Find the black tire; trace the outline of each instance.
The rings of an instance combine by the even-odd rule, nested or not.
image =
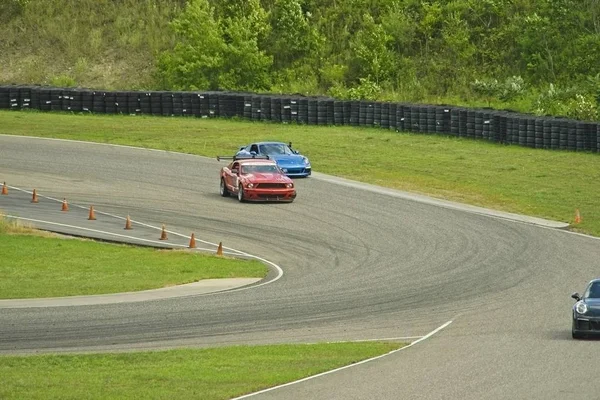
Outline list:
[[[245,201],[244,194],[243,186],[240,184],[238,188],[238,192],[237,197],[239,202],[243,202]]]
[[[578,332],[575,330],[576,326],[575,321],[573,321],[572,326],[572,338],[575,339],[580,339],[584,338],[584,335],[582,333]]]
[[[230,194],[223,178],[221,178],[220,183],[220,195],[223,197],[228,197]]]

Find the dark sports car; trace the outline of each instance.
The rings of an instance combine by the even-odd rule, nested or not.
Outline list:
[[[576,292],[570,296],[578,301],[574,304],[572,313],[573,317],[572,324],[572,337],[576,339],[593,335],[600,335],[600,279],[591,280],[582,296]]]
[[[221,168],[220,175],[220,195],[227,198],[230,194],[235,194],[240,202],[249,201],[266,201],[293,202],[296,196],[296,191],[292,179],[285,175],[277,165],[275,161],[271,160],[267,157],[253,156],[254,157],[233,156],[235,157],[217,157],[218,160],[225,159],[233,159],[228,165]]]
[[[301,154],[293,148],[291,143],[287,144],[282,142],[256,142],[246,146],[242,146],[236,154],[236,156],[250,156],[252,155],[267,156],[271,159],[276,161],[277,164],[286,175],[292,177],[306,177],[311,175],[311,165],[307,157]]]

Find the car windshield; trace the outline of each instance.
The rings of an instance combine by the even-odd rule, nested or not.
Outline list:
[[[243,174],[262,173],[279,173],[279,170],[277,166],[272,164],[250,164],[246,165],[242,165],[242,172]]]
[[[593,282],[588,288],[584,297],[591,298],[599,298],[600,300],[600,282]]]
[[[283,143],[269,143],[260,145],[260,154],[270,155],[274,154],[283,155],[289,155],[293,154],[293,153],[289,146]]]

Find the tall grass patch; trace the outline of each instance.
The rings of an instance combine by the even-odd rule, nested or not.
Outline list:
[[[172,46],[173,36],[168,26],[169,21],[180,11],[183,2],[170,0],[131,0],[109,1],[85,0],[29,0],[19,13],[0,23],[0,67],[0,82],[56,85],[66,81],[72,86],[100,87],[106,89],[126,89],[148,87],[152,84],[155,55]]]

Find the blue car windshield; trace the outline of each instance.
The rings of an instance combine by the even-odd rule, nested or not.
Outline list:
[[[250,164],[248,165],[243,165],[241,171],[243,174],[262,173],[280,173],[280,172],[277,166],[272,164]]]
[[[588,288],[586,292],[584,297],[589,298],[599,298],[600,300],[600,282],[593,282]]]
[[[294,154],[287,144],[280,143],[269,143],[260,145],[260,154],[271,155],[275,154],[280,155],[290,155]]]

